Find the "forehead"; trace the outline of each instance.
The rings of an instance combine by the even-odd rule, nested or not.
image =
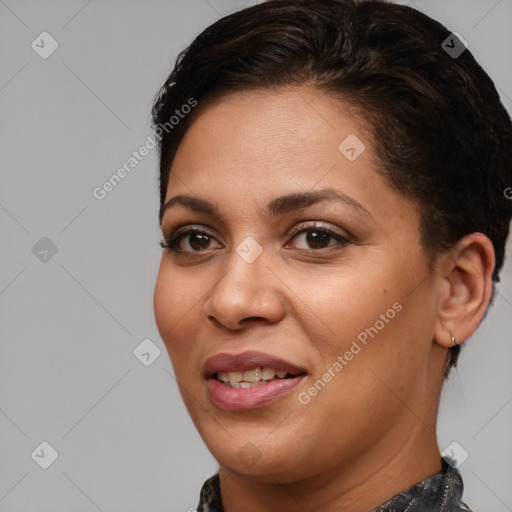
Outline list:
[[[357,199],[376,215],[386,215],[400,203],[404,207],[410,207],[407,200],[390,188],[377,171],[378,161],[368,127],[363,119],[359,118],[344,104],[332,96],[311,88],[288,88],[274,90],[260,90],[239,92],[225,95],[206,105],[199,105],[197,115],[181,142],[172,165],[166,199],[178,193],[194,194],[213,199],[221,197],[240,204],[257,199],[267,202],[275,196],[319,188],[334,188]]]
[[[271,89],[261,89],[244,91],[227,94],[199,106],[196,112],[196,117],[186,134],[180,148],[187,144],[187,140],[208,135],[208,142],[222,148],[230,147],[232,157],[235,149],[247,159],[254,158],[260,160],[266,156],[272,157],[275,153],[285,153],[289,159],[318,159],[318,156],[340,156],[339,145],[348,135],[353,135],[366,142],[368,159],[372,150],[370,140],[370,132],[364,119],[355,115],[352,108],[330,95],[311,87],[288,87]]]

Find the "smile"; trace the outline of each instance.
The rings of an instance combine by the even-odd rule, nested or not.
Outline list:
[[[282,398],[298,385],[307,374],[306,370],[277,357],[262,353],[250,351],[239,354],[221,353],[208,359],[205,364],[204,371],[209,397],[213,404],[220,408],[228,410],[249,410],[266,406]]]

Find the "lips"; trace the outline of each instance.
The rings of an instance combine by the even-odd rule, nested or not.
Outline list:
[[[247,410],[263,407],[277,401],[297,386],[307,374],[305,369],[275,356],[259,352],[249,351],[238,354],[221,353],[207,359],[204,366],[204,376],[207,380],[207,386],[210,398],[217,407],[228,410]],[[264,377],[266,372],[275,372],[276,377],[250,384],[246,382],[237,383],[226,381],[227,376],[235,380],[240,380],[241,376],[253,375],[255,369],[261,370]],[[267,378],[272,376],[266,374]]]

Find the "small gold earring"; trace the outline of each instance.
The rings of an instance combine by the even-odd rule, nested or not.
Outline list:
[[[449,331],[451,338],[451,340],[454,346],[457,345],[456,339],[455,338],[451,332]]]

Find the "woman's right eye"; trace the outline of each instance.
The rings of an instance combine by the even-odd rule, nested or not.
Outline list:
[[[189,253],[200,252],[212,248],[211,245],[212,241],[216,241],[214,237],[204,231],[198,230],[188,230],[186,231],[178,232],[164,241],[160,242],[161,247],[169,249],[171,251],[181,253]]]

